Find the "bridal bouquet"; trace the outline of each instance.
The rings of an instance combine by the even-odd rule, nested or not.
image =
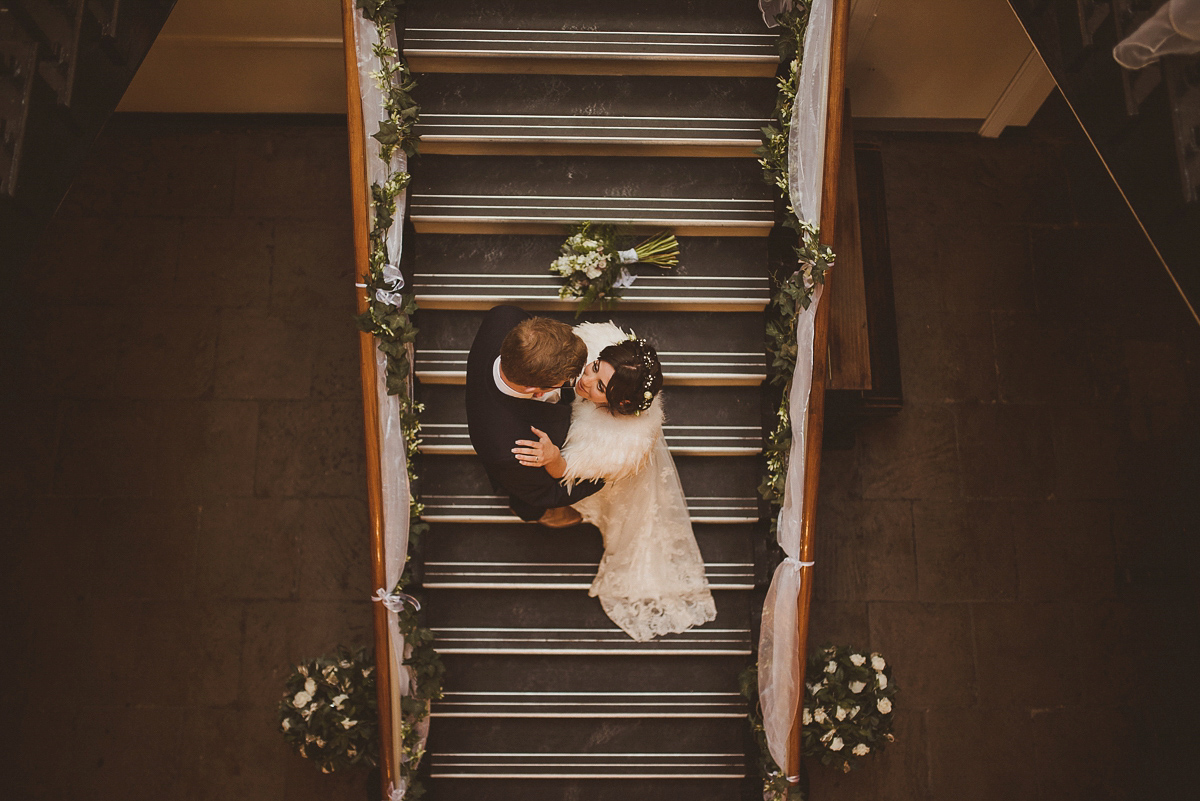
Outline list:
[[[893,741],[893,698],[897,689],[891,678],[891,668],[879,653],[866,654],[846,646],[828,646],[812,650],[805,675],[808,681],[802,718],[802,746],[805,755],[818,757],[822,764],[848,772],[856,766],[859,759]]]
[[[378,717],[374,660],[362,649],[353,652],[341,646],[334,655],[313,660],[300,664],[286,682],[287,690],[279,705],[281,732],[301,756],[314,760],[323,773],[330,773],[354,766],[376,766],[378,756]]]
[[[617,230],[612,226],[585,222],[575,227],[562,246],[561,255],[551,263],[549,271],[564,278],[565,282],[560,291],[561,299],[579,299],[577,314],[599,301],[602,308],[607,308],[618,299],[619,290],[633,284],[635,279],[626,266],[635,263],[648,263],[667,269],[678,265],[678,242],[674,235],[663,232],[630,249],[619,250]]]

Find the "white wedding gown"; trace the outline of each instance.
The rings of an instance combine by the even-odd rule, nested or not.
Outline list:
[[[615,415],[578,397],[573,407],[571,427],[562,451],[569,467],[563,481],[605,477],[605,488],[573,505],[586,521],[597,526],[603,534],[605,552],[588,594],[599,599],[607,616],[635,640],[644,641],[664,634],[680,632],[715,619],[717,610],[706,580],[704,562],[696,543],[680,481],[662,432],[663,411],[660,392],[650,409],[637,416]],[[605,346],[627,339],[628,335],[612,323],[585,323],[574,329],[588,346],[590,364]]]

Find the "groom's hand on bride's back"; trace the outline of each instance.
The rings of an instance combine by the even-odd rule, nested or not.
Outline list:
[[[535,427],[531,426],[532,433],[539,438],[535,441],[531,440],[517,440],[512,451],[519,463],[526,466],[537,468],[544,468],[552,477],[560,478],[565,474],[566,464],[561,455],[561,451],[551,440],[547,434]]]

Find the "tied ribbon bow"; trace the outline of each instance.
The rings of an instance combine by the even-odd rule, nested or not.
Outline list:
[[[374,297],[376,301],[395,306],[403,305],[403,299],[400,291],[405,287],[405,281],[402,273],[397,265],[388,263],[383,265],[382,272],[383,279],[393,285],[388,289],[376,289]],[[361,288],[367,288],[366,283],[356,283],[355,286]]]
[[[782,561],[782,564],[788,564],[793,570],[797,571],[804,567],[811,567],[815,566],[815,561],[802,561],[790,556],[786,556]]]
[[[387,797],[382,801],[404,801],[405,791],[403,784],[399,787],[397,787],[393,784],[389,782]]]
[[[386,609],[397,614],[403,611],[406,604],[411,605],[415,611],[420,611],[421,606],[418,600],[414,597],[405,593],[396,590],[390,593],[383,588],[378,588],[371,601],[382,603]]]
[[[626,288],[632,286],[636,279],[636,276],[630,273],[626,268],[622,267],[616,278],[612,283],[613,288]]]

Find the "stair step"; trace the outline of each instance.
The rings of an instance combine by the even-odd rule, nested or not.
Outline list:
[[[746,701],[739,693],[667,692],[449,692],[433,705],[431,714],[435,717],[498,718],[744,718],[746,714]]]
[[[456,523],[433,523],[427,536],[422,538],[422,559],[425,566],[438,562],[587,563],[595,567],[604,553],[601,538],[592,531],[581,529],[578,536],[564,536],[562,532],[535,524],[506,525],[502,524],[483,525]],[[701,524],[693,527],[697,543],[706,562],[750,564],[754,561],[752,542],[756,532],[753,524],[718,525]]]
[[[427,589],[510,589],[585,590],[589,588],[598,570],[598,562],[460,562],[426,561],[423,565],[422,585]],[[753,563],[706,563],[706,574],[711,590],[750,590],[754,588],[755,572]]]
[[[750,386],[762,384],[766,378],[765,355],[755,352],[733,352],[721,353],[699,352],[676,352],[659,350],[658,354],[663,373],[664,383],[669,385],[720,386]],[[433,384],[464,384],[466,380],[467,349],[425,349],[417,351],[415,359],[415,374],[420,381]]]
[[[770,117],[776,97],[776,82],[770,78],[716,78],[700,81],[684,76],[631,76],[616,81],[610,76],[569,75],[441,74],[427,73],[421,76],[416,92],[422,105],[422,118],[418,128],[434,115],[542,115],[547,118],[580,116],[635,119],[682,118],[720,118],[724,120],[757,120]]]
[[[514,304],[530,310],[573,309],[579,301],[573,299],[562,299],[559,294],[563,281],[546,271],[530,275],[520,275],[485,273],[415,273],[414,288],[418,306],[430,309],[487,309],[500,304]],[[769,300],[770,287],[768,277],[703,276],[671,274],[650,266],[634,266],[631,271],[637,276],[635,283],[621,292],[621,305],[647,310],[702,309],[712,311],[762,311]]]
[[[678,455],[747,455],[760,452],[763,411],[759,388],[751,386],[673,386],[662,393],[666,422],[665,431],[673,452]],[[423,451],[433,453],[470,453],[469,442],[465,437],[465,387],[460,384],[423,384],[418,387],[417,399],[425,405],[422,429]],[[691,434],[688,428],[695,429],[712,438],[709,442],[683,439]],[[753,439],[738,441],[716,437],[745,437]]]
[[[518,523],[523,522],[509,509],[507,497],[496,495],[438,495],[426,494],[421,496],[425,507],[420,519],[431,522],[480,523]],[[687,502],[692,523],[751,523],[760,519],[758,497],[745,497],[688,497]]]
[[[754,157],[754,151],[761,143],[760,129],[771,121],[765,119],[651,116],[456,114],[425,113],[418,128],[422,152],[446,154],[623,155],[662,155],[692,157]]]
[[[753,650],[749,628],[715,628],[710,624],[679,634],[670,635],[650,642],[636,642],[620,629],[525,627],[433,627],[437,650],[445,654],[502,654],[525,655],[662,656],[751,655]]]
[[[775,35],[768,33],[729,33],[602,31],[464,28],[407,28],[403,50],[413,72],[622,75],[773,76],[779,63]]]
[[[635,197],[492,194],[414,193],[410,196],[409,213],[416,232],[428,233],[540,233],[563,231],[569,226],[588,221],[617,225],[640,231],[668,229],[680,236],[719,236],[766,237],[774,224],[774,201],[765,199],[694,197]]]
[[[735,455],[749,455],[760,453],[762,448],[762,432],[759,426],[687,426],[665,425],[664,431],[671,453],[678,454],[710,456]],[[420,452],[461,455],[474,453],[466,423],[427,423],[422,426]]]
[[[746,755],[739,753],[562,753],[462,753],[429,755],[431,777],[435,779],[656,779],[739,779],[746,775]]]

